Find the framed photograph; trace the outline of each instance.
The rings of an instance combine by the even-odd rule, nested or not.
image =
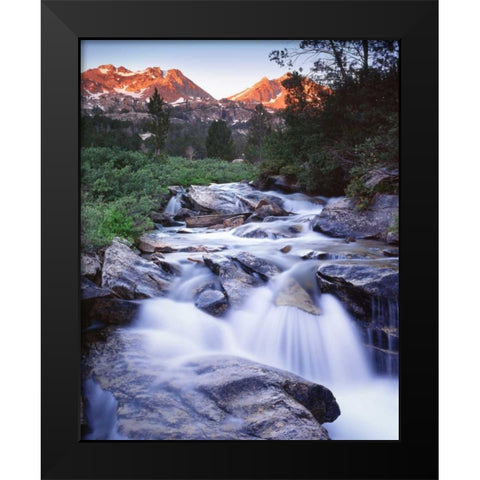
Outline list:
[[[42,478],[207,478],[438,479],[438,293],[438,98],[438,5],[436,1],[284,1],[280,0],[80,1],[42,1]]]

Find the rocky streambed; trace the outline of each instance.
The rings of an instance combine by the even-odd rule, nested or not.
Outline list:
[[[151,215],[158,228],[142,236],[136,247],[117,239],[101,254],[82,254],[82,307],[84,439],[262,439],[397,438],[398,304],[398,239],[390,233],[398,215],[398,197],[379,194],[368,210],[358,212],[351,200],[309,197],[300,193],[262,192],[245,183],[170,188],[172,196],[165,210]],[[382,406],[379,411],[371,410],[374,403]]]

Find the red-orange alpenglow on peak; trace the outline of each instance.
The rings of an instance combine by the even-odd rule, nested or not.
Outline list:
[[[120,93],[144,100],[153,94],[155,87],[166,102],[173,103],[180,103],[186,100],[215,100],[212,96],[188,78],[178,68],[165,71],[158,67],[149,67],[140,71],[131,71],[122,66],[118,67],[108,64],[81,73],[81,94],[86,97],[97,97],[102,94]]]

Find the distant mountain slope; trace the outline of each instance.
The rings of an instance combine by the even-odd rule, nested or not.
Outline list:
[[[122,66],[118,68],[110,64],[100,66],[94,69],[89,69],[81,74],[81,94],[87,98],[96,98],[103,94],[122,94],[144,100],[152,95],[155,87],[167,103],[182,102],[189,100],[215,100],[212,96],[184,75],[180,70],[174,69],[165,71],[157,67],[149,67],[140,71],[131,71]]]
[[[187,77],[180,70],[174,69],[165,71],[158,67],[149,67],[140,71],[132,71],[125,68],[107,64],[81,73],[81,111],[83,115],[101,114],[113,119],[139,122],[149,118],[147,105],[147,101],[156,87],[163,99],[172,106],[171,120],[176,123],[195,122],[209,122],[220,119],[225,120],[229,126],[244,124],[249,120],[257,104],[262,103],[267,109],[278,110],[285,108],[287,91],[280,83],[290,75],[290,72],[272,81],[265,77],[251,87],[227,98],[217,100]],[[311,80],[306,79],[307,85],[314,89],[323,88]]]
[[[285,100],[286,90],[280,83],[287,78],[288,74],[285,75],[277,79],[271,80],[263,76],[263,78],[252,86],[227,98],[230,100],[238,102],[243,102],[247,104],[255,104],[262,103],[265,107],[275,109],[280,109],[285,107]]]
[[[267,108],[276,110],[286,108],[286,101],[287,91],[281,83],[292,75],[288,73],[276,79],[271,80],[265,77],[250,87],[232,96],[228,97],[229,101],[242,102],[248,105],[255,105],[261,103]],[[306,77],[303,81],[307,91],[314,92],[324,88]]]

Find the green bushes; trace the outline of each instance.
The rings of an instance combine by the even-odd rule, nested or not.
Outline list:
[[[110,243],[113,237],[120,236],[133,241],[144,231],[154,226],[148,216],[151,211],[163,209],[168,185],[180,185],[187,187],[193,184],[202,184],[232,182],[256,178],[257,173],[254,166],[247,164],[233,164],[229,162],[213,159],[193,160],[177,157],[168,157],[156,158],[151,155],[112,148],[83,148],[81,152],[81,242],[83,248],[99,248]]]

